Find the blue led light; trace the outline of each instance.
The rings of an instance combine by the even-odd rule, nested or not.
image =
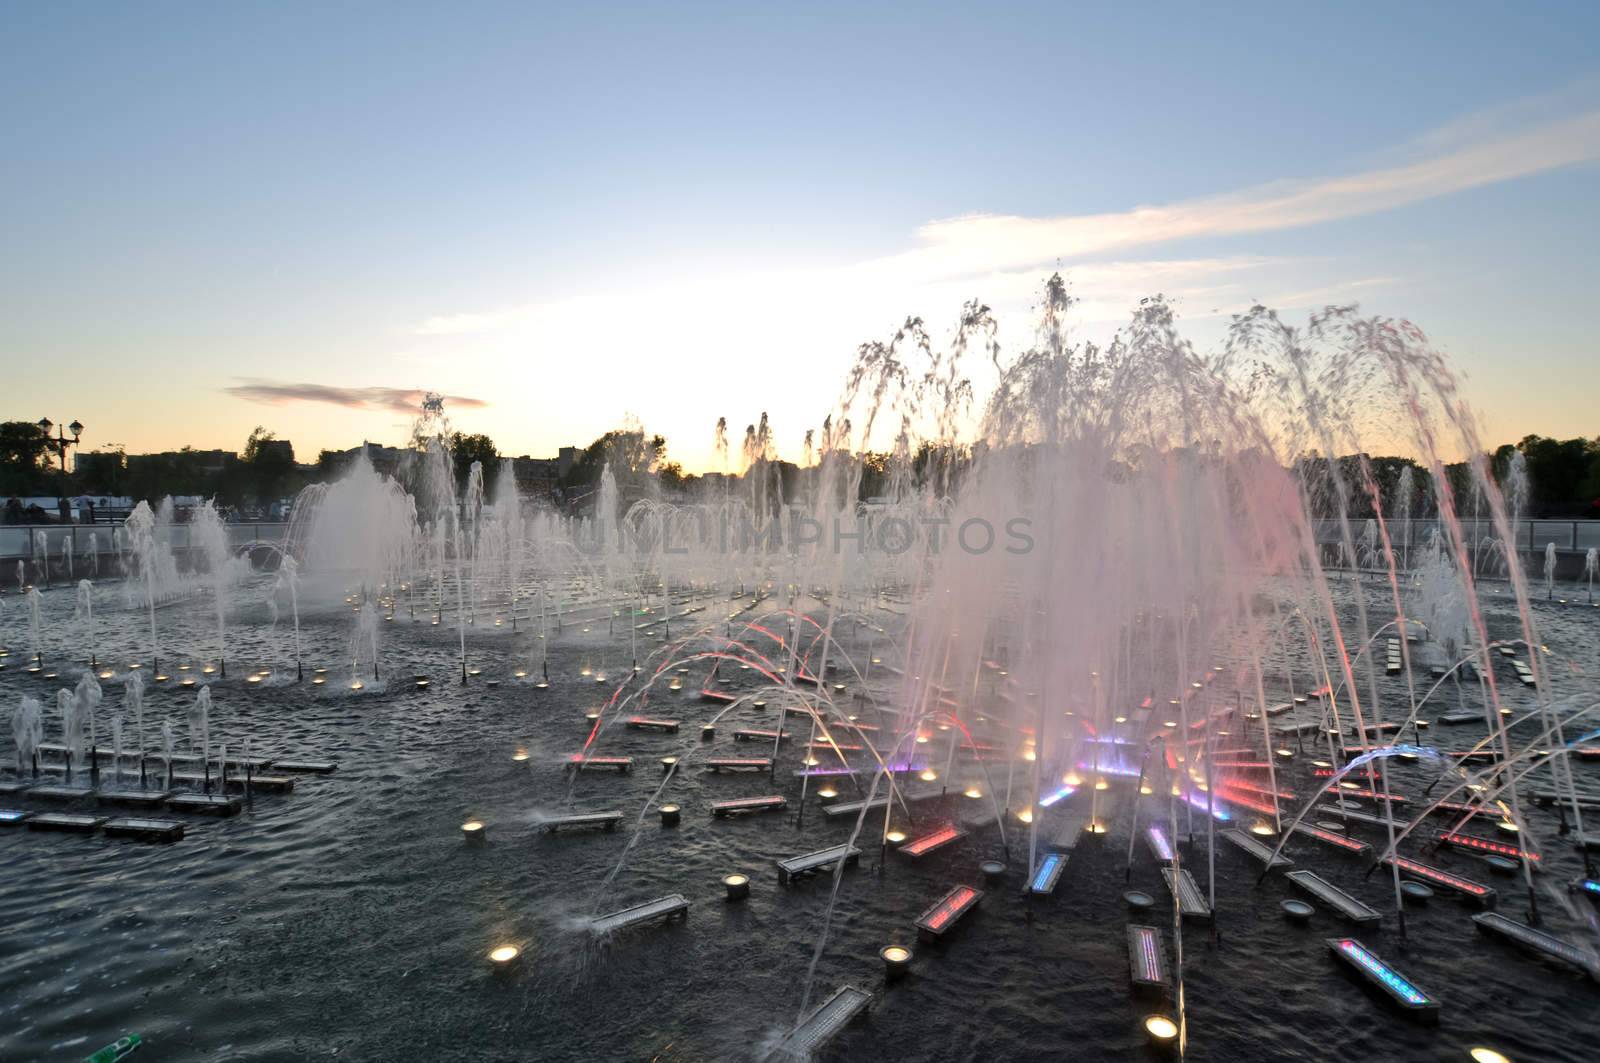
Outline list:
[[[1030,887],[1034,892],[1041,892],[1045,889],[1056,866],[1060,863],[1062,858],[1060,854],[1051,853],[1042,861]]]
[[[21,820],[27,813],[21,810],[7,809],[0,809],[0,821],[14,821]]]
[[[1585,879],[1580,881],[1580,885],[1585,891],[1596,894],[1600,894],[1600,881],[1592,879]]]
[[[1070,796],[1076,792],[1076,787],[1071,785],[1064,785],[1057,790],[1041,799],[1039,804],[1043,807],[1048,808],[1062,800]]]
[[[1420,1005],[1426,1003],[1428,998],[1403,978],[1393,971],[1355,942],[1347,940],[1340,943],[1339,948],[1354,959],[1362,967],[1374,975],[1389,988],[1407,1002]]]

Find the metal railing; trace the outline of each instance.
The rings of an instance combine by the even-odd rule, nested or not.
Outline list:
[[[1600,548],[1600,520],[1521,520],[1515,527],[1515,549],[1522,551],[1542,551],[1552,542],[1558,551],[1583,552],[1591,548]],[[1394,545],[1412,547],[1426,544],[1440,530],[1440,522],[1434,519],[1402,520],[1386,521],[1389,535]],[[1468,544],[1480,544],[1499,538],[1497,527],[1488,520],[1466,520],[1462,525]],[[1342,541],[1340,523],[1335,520],[1320,520],[1314,523],[1318,543],[1335,544]],[[1359,547],[1365,535],[1366,519],[1354,517],[1350,523],[1351,534]]]
[[[92,535],[94,549],[101,557],[116,556],[112,533],[122,525],[102,524],[39,524],[35,525],[0,525],[0,564],[14,564],[17,560],[33,561],[39,558],[38,533],[43,533],[49,559],[54,565],[62,556],[64,543],[75,562],[90,557]],[[285,538],[289,525],[285,521],[225,524],[230,549],[237,551],[256,543],[279,543]],[[184,553],[191,547],[193,524],[173,524],[156,527],[156,537],[169,545],[175,553]]]

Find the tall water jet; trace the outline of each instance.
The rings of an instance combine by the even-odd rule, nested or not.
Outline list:
[[[198,540],[200,551],[205,558],[213,595],[218,643],[218,673],[221,678],[226,678],[226,613],[227,589],[231,580],[231,558],[226,527],[212,500],[206,500],[196,511],[191,522],[191,535]]]
[[[41,595],[37,587],[30,587],[27,591],[29,618],[30,652],[34,659],[34,668],[42,670],[42,631],[43,627]]]
[[[97,680],[92,672],[86,671],[81,676],[73,692],[74,705],[79,721],[87,736],[87,746],[92,778],[98,783],[98,763],[96,713],[103,697],[103,692]]]
[[[141,500],[127,518],[126,525],[131,549],[138,562],[141,578],[145,586],[149,625],[152,674],[159,674],[159,646],[157,635],[155,604],[156,599],[158,546],[155,536],[155,526],[156,518],[147,501]]]
[[[469,528],[467,542],[469,557],[467,572],[468,578],[468,592],[466,598],[469,622],[475,626],[479,579],[479,566],[481,539],[483,529],[484,491],[483,470],[481,461],[473,461],[469,467],[467,479],[461,502],[461,527]],[[458,542],[458,553],[464,547]],[[458,541],[461,535],[458,527]]]
[[[121,773],[121,759],[123,751],[123,743],[124,717],[121,712],[114,712],[111,717],[110,728],[112,739],[113,763],[112,773],[114,786],[120,783]]]
[[[170,789],[173,783],[174,761],[176,747],[174,732],[170,718],[164,718],[159,729],[159,734],[164,763],[166,770],[166,786]]]
[[[193,702],[187,710],[187,720],[190,749],[192,753],[198,753],[205,768],[207,793],[210,785],[209,772],[209,718],[212,702],[210,688],[208,684],[199,688]]]
[[[377,597],[386,586],[397,585],[412,566],[417,536],[417,505],[394,478],[376,472],[364,447],[337,482],[310,484],[296,496],[290,514],[282,557],[295,560],[298,571],[332,578],[310,588],[309,594],[324,586],[332,597],[333,589],[354,587],[367,596]]]
[[[18,776],[24,775],[30,767],[34,776],[38,776],[38,750],[43,740],[43,712],[41,704],[37,698],[25,695],[21,699],[18,709],[14,711],[12,719],[12,733],[16,752]]]
[[[291,555],[286,553],[281,559],[275,589],[287,589],[291,605],[296,673],[297,681],[303,681],[302,645],[300,629],[298,561]]]
[[[1555,543],[1552,541],[1547,543],[1544,555],[1544,565],[1543,569],[1548,601],[1553,599],[1553,594],[1557,564],[1557,551]]]
[[[359,673],[360,658],[364,648],[369,650],[372,668],[372,677],[375,683],[379,678],[377,640],[378,622],[377,615],[370,601],[365,601],[358,611],[351,649],[352,671],[350,687],[353,691],[362,689]]]
[[[90,668],[97,667],[95,631],[93,616],[93,588],[90,579],[78,580],[76,603],[77,618],[83,624],[83,636],[90,650]]]
[[[71,691],[63,688],[56,691],[56,708],[58,720],[60,724],[66,761],[66,777],[69,783],[72,779],[74,770],[81,761],[83,720],[79,712],[79,703]]]
[[[1414,481],[1414,467],[1408,463],[1401,470],[1391,507],[1394,512],[1396,521],[1403,535],[1401,570],[1410,571],[1409,554],[1413,539],[1412,503],[1416,492]]]
[[[146,742],[143,711],[144,685],[142,674],[138,671],[130,671],[124,682],[124,693],[123,708],[125,713],[130,713],[134,720],[136,741],[138,750],[140,783],[142,787],[145,782],[145,762]]]

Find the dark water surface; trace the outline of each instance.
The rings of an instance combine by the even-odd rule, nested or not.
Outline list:
[[[713,744],[701,745],[698,724],[718,708],[693,697],[706,668],[696,664],[682,694],[656,693],[648,714],[683,719],[679,736],[608,729],[599,752],[634,755],[634,773],[582,775],[569,802],[560,757],[577,749],[608,690],[579,675],[581,667],[625,669],[627,640],[569,626],[550,651],[551,690],[509,676],[529,664],[528,633],[476,628],[467,640],[480,677],[461,687],[453,631],[400,617],[382,630],[390,690],[343,694],[344,669],[322,689],[282,681],[288,633],[243,621],[227,681],[216,683],[212,732],[234,755],[247,732],[258,755],[339,761],[336,775],[301,777],[292,796],[261,796],[234,820],[190,819],[188,837],[172,846],[6,829],[0,838],[0,1060],[76,1059],[132,1030],[146,1038],[139,1059],[732,1060],[752,1058],[795,1020],[828,901],[829,877],[780,887],[772,860],[844,842],[851,826],[824,818],[813,795],[799,825],[798,741],[787,744],[778,776],[702,774],[700,756],[769,754],[731,740],[728,725],[775,726],[773,711],[735,710]],[[920,863],[868,851],[844,876],[811,1000],[848,981],[878,994],[871,1015],[838,1039],[828,1058],[956,1061],[1150,1059],[1139,1020],[1164,1006],[1130,994],[1122,893],[1133,787],[1122,784],[1108,837],[1079,845],[1053,898],[1022,899],[1026,838],[1014,836],[1010,874],[941,945],[918,945],[911,921],[955,882],[983,886],[977,862],[1002,854],[994,823]],[[1323,941],[1348,929],[1325,912],[1301,928],[1285,923],[1276,904],[1294,892],[1277,875],[1258,885],[1256,864],[1218,842],[1216,930],[1192,924],[1183,931],[1191,1060],[1465,1060],[1468,1046],[1490,1043],[1516,1060],[1593,1060],[1600,990],[1576,973],[1543,964],[1477,932],[1468,906],[1442,896],[1410,914],[1407,939],[1398,935],[1388,877],[1314,843],[1290,842],[1289,855],[1384,911],[1384,925],[1355,935],[1443,1003],[1439,1027],[1421,1027],[1370,994],[1333,961]],[[1551,608],[1540,617],[1550,647],[1566,664],[1556,691],[1592,690],[1600,611]],[[584,916],[675,891],[692,899],[688,920],[629,931],[598,947],[579,926]],[[532,827],[537,813],[565,808],[625,812],[619,832],[546,836]],[[1581,870],[1548,810],[1526,810],[1545,853],[1544,882],[1559,887]],[[21,673],[26,640],[8,595],[9,668],[0,674],[0,705],[56,689]],[[1497,887],[1505,914],[1526,918],[1521,879],[1496,875],[1474,857],[1442,851],[1426,859]],[[709,800],[774,792],[790,797],[790,813],[715,821]],[[207,606],[163,610],[173,644],[211,653]],[[660,756],[686,757],[664,797],[683,806],[682,826],[664,830],[653,812],[634,822],[661,781]],[[342,619],[307,624],[308,659],[331,665],[349,638]],[[1579,936],[1594,914],[1541,887],[1547,929]],[[920,825],[975,817],[990,804],[957,796],[916,807]],[[166,687],[147,693],[147,728],[171,712],[178,735],[192,693]],[[885,987],[877,950],[890,942],[917,948],[912,977]],[[1144,845],[1136,847],[1131,884],[1167,901]],[[491,974],[484,954],[505,941],[525,948],[510,975]],[[1434,773],[1420,764],[1395,768],[1395,791],[1418,795]],[[736,870],[753,876],[749,901],[726,904],[719,879]],[[142,651],[127,615],[125,644],[109,644],[103,656],[123,662]],[[471,817],[491,824],[486,845],[465,845],[458,826]],[[1309,750],[1279,783],[1308,795]],[[258,661],[277,665],[279,677],[252,688],[239,675]],[[1204,821],[1185,861],[1206,882]],[[1429,736],[1459,747],[1482,736],[1481,724]],[[609,893],[600,888],[632,837],[635,845]],[[1579,784],[1600,789],[1600,765],[1578,765]],[[121,679],[107,684],[102,719],[121,698]],[[51,616],[71,615],[65,591],[50,594]],[[1085,790],[1047,822],[1087,806]],[[1162,924],[1171,952],[1169,911],[1137,920]],[[754,686],[753,673],[728,673],[736,690]],[[434,677],[427,692],[410,689],[412,672]]]

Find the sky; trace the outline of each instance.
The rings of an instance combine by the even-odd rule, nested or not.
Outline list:
[[[239,448],[258,423],[293,441],[300,461],[363,441],[403,443],[420,391],[440,391],[456,428],[489,433],[503,453],[546,456],[637,417],[690,470],[714,469],[713,425],[725,415],[735,436],[766,411],[786,457],[835,405],[855,348],[919,314],[943,337],[973,297],[995,308],[1006,353],[1027,347],[1041,282],[1060,268],[1081,301],[1075,325],[1084,337],[1107,339],[1144,295],[1166,294],[1200,347],[1217,342],[1229,315],[1262,301],[1294,319],[1331,302],[1415,321],[1451,358],[1491,440],[1600,434],[1592,308],[1600,255],[1600,4],[1206,5],[659,4],[619,0],[611,5],[455,4],[5,3],[0,18],[0,420],[83,421],[85,449]]]

